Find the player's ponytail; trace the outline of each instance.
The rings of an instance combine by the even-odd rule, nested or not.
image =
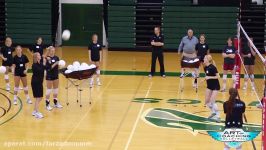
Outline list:
[[[237,89],[233,88],[230,88],[229,91],[229,98],[227,102],[226,108],[225,108],[228,115],[230,116],[232,113],[235,102],[235,100],[238,96],[239,98],[239,95]]]

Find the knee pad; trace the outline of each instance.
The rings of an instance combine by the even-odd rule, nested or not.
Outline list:
[[[249,77],[248,73],[247,75],[246,73],[244,76],[245,79],[248,79]]]
[[[254,74],[251,74],[250,77],[252,79],[254,79]]]
[[[235,81],[236,79],[236,75],[232,75],[232,80]]]
[[[58,88],[54,89],[53,90],[53,94],[58,94]]]
[[[14,87],[14,91],[17,92],[19,91],[19,87]]]
[[[9,79],[9,75],[4,75],[4,79],[7,80]]]
[[[24,91],[28,91],[28,87],[24,87],[24,89],[23,87]]]
[[[97,70],[96,73],[98,75],[100,75],[100,70]]]
[[[227,79],[227,75],[223,75],[223,80],[226,80]]]
[[[206,104],[210,109],[213,107],[213,103],[211,102],[210,102]]]
[[[52,89],[47,89],[46,91],[46,95],[50,95],[52,91]]]

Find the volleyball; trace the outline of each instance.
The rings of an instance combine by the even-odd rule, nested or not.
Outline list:
[[[74,62],[73,63],[74,68],[76,65],[76,67],[80,67],[80,62],[76,61]]]
[[[73,65],[68,65],[67,69],[69,70],[73,70]]]
[[[0,68],[0,73],[3,74],[6,72],[6,67],[2,66]]]
[[[58,64],[61,68],[65,67],[66,63],[64,60],[60,60]]]
[[[71,33],[70,31],[66,29],[67,30],[64,30],[62,34],[62,38],[64,41],[68,41],[70,39]]]

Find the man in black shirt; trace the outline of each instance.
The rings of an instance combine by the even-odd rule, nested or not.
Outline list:
[[[151,71],[149,75],[149,77],[152,77],[154,75],[156,66],[156,62],[157,58],[158,58],[160,66],[160,73],[162,77],[165,77],[165,75],[164,62],[163,51],[162,47],[164,46],[164,38],[162,34],[161,33],[159,25],[158,27],[157,25],[154,29],[154,34],[151,39],[152,53],[152,58]]]

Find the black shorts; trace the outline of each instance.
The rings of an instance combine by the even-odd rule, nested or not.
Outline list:
[[[13,65],[12,61],[2,61],[2,66],[6,66],[11,67]]]
[[[24,77],[28,76],[22,72],[16,72],[15,71],[14,76]]]
[[[33,93],[33,96],[36,98],[43,97],[43,83],[41,82],[36,81],[32,81],[31,84],[32,89]]]
[[[244,58],[244,65],[255,65],[255,60],[251,58]]]
[[[58,75],[54,76],[52,76],[46,75],[46,80],[52,81],[55,80],[59,79]]]
[[[216,91],[214,90],[219,91],[220,89],[220,84],[218,79],[216,80],[217,79],[212,79],[209,81],[207,81],[207,87],[209,90]]]
[[[101,61],[100,60],[100,58],[93,58],[92,56],[91,60],[95,62]]]

